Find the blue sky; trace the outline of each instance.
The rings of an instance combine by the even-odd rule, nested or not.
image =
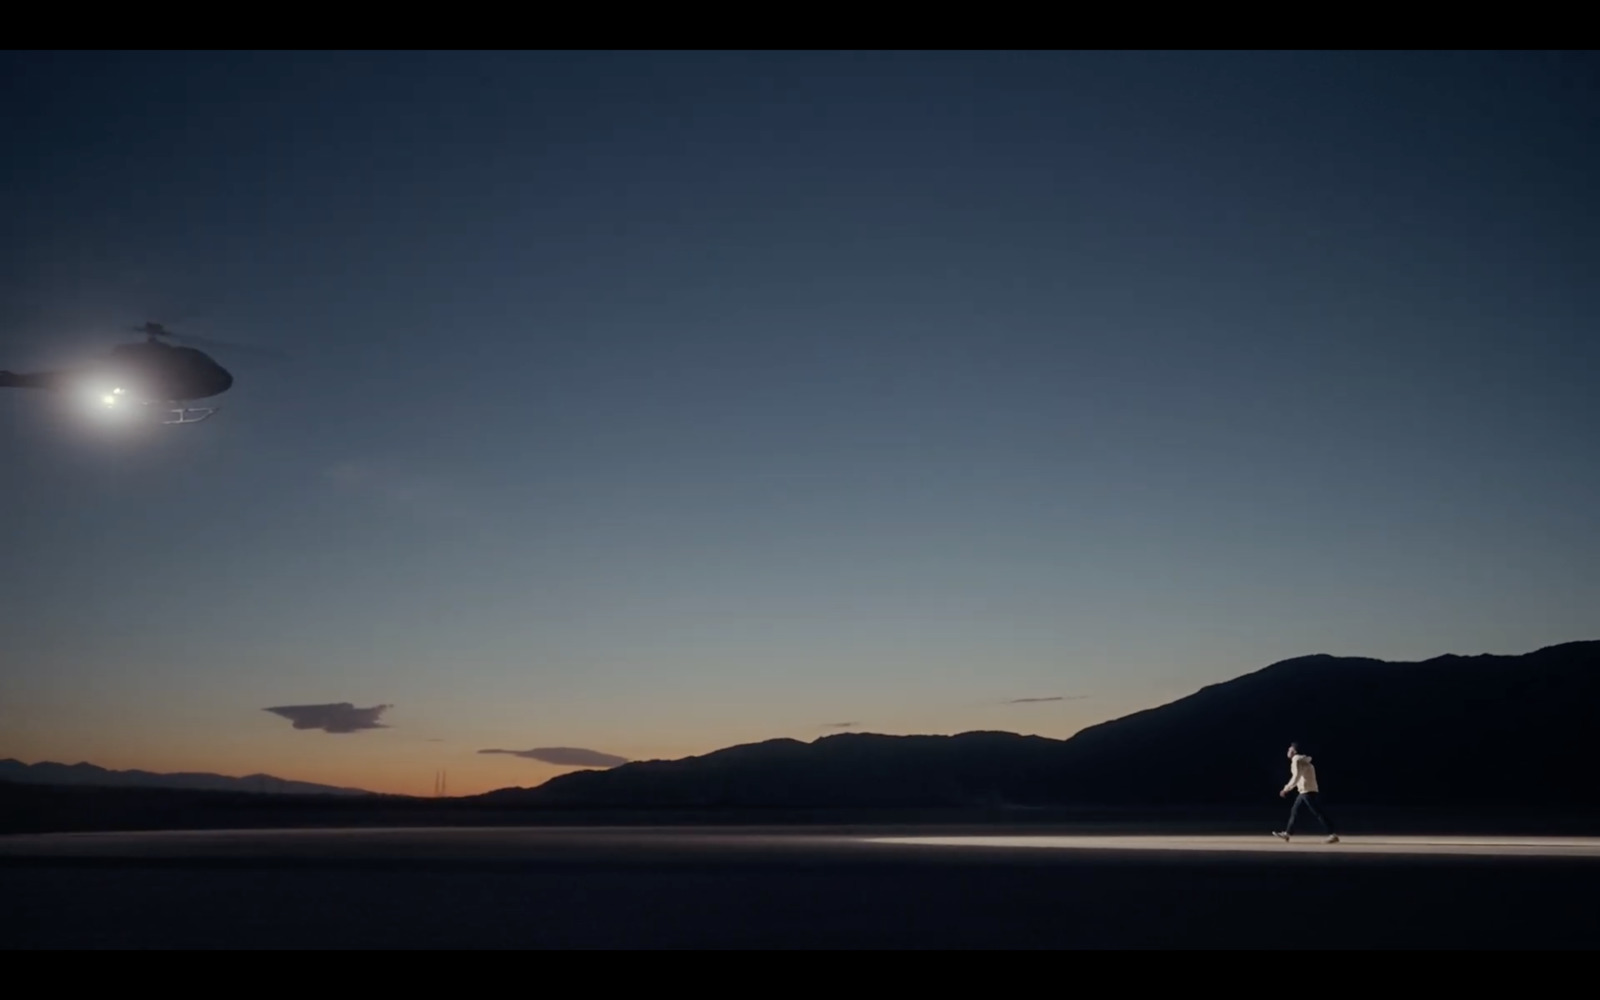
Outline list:
[[[79,359],[139,321],[287,351],[288,361],[213,352],[238,378],[213,420],[133,440],[14,389],[0,399],[1,514],[8,524],[0,755],[299,777],[427,792],[434,769],[452,767],[452,791],[536,783],[561,769],[476,749],[573,745],[631,757],[675,756],[771,735],[811,739],[836,720],[891,733],[1000,728],[1058,736],[1292,655],[1514,652],[1597,635],[1600,479],[1596,464],[1597,64],[1591,55],[1444,53],[102,53],[5,55],[13,144],[0,194],[10,226],[0,299],[0,367],[19,371]],[[345,701],[389,705],[386,730],[338,735],[293,729],[263,707]],[[1006,699],[1056,695],[1083,699],[1002,707]]]

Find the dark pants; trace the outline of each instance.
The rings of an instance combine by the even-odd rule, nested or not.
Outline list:
[[[1298,795],[1292,807],[1288,822],[1285,828],[1285,833],[1292,834],[1297,820],[1303,807],[1310,812],[1327,834],[1332,835],[1334,832],[1330,823],[1318,807],[1317,802],[1318,792],[1306,792]]]

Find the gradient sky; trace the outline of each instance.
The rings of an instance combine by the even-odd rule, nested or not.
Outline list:
[[[1003,729],[1058,737],[1292,656],[1511,653],[1600,635],[1600,336],[1600,65],[1592,55],[1112,53],[98,53],[1,56],[9,153],[0,164],[0,369],[73,362],[149,318],[195,334],[285,350],[287,361],[213,351],[239,380],[212,421],[134,438],[24,391],[0,392],[0,757],[284,777],[428,795],[441,768],[453,794],[538,783],[568,768],[479,749],[582,748],[633,759],[681,756],[779,735],[812,740],[837,723],[889,733]],[[383,729],[341,734],[298,728],[266,707],[341,702],[387,706]]]

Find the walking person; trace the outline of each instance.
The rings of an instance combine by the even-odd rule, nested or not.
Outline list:
[[[1291,790],[1298,792],[1284,831],[1276,831],[1273,835],[1286,842],[1290,840],[1302,807],[1309,811],[1326,832],[1326,843],[1338,843],[1339,839],[1329,822],[1318,807],[1319,786],[1311,756],[1300,753],[1297,744],[1291,743],[1287,749],[1287,756],[1290,761],[1290,780],[1280,792],[1280,797],[1286,797]]]

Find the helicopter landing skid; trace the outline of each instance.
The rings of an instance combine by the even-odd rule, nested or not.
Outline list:
[[[165,418],[161,421],[165,425],[196,423],[203,421],[217,412],[217,408],[177,408],[165,410]]]

